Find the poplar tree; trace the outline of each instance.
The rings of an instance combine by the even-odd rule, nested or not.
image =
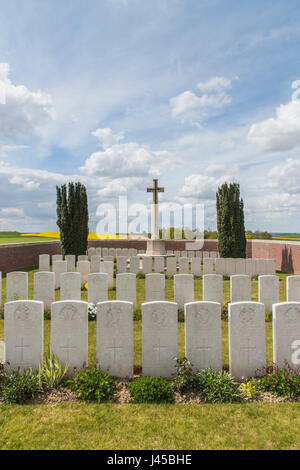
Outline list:
[[[63,255],[73,254],[77,256],[86,253],[88,245],[88,236],[89,232],[88,221],[88,200],[85,186],[79,182],[74,183],[72,182],[68,184],[68,192],[66,184],[60,187],[56,186],[57,194],[57,224],[60,230],[60,236]]]
[[[216,197],[217,218],[218,234],[218,242],[219,252],[221,257],[244,258],[246,257],[246,240],[244,222],[244,206],[243,199],[240,198],[240,186],[236,183],[224,183],[218,190]]]

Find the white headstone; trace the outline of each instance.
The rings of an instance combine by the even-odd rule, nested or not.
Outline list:
[[[299,351],[300,347],[300,302],[285,302],[281,303],[273,304],[273,361],[278,367],[283,368],[287,362],[292,368],[297,369],[299,368],[300,355]]]
[[[100,247],[96,247],[96,255],[102,257],[102,248]]]
[[[290,302],[300,302],[300,276],[295,275],[293,276],[287,276],[286,281],[287,297],[287,301]]]
[[[117,273],[126,273],[127,269],[127,257],[125,256],[118,256],[117,259]]]
[[[144,275],[152,273],[152,265],[153,261],[151,256],[149,257],[143,257],[142,260],[142,271]]]
[[[88,275],[88,302],[96,305],[99,302],[108,301],[108,275],[104,273],[92,273]]]
[[[104,261],[100,263],[100,272],[102,272],[108,274],[108,287],[113,287],[114,279],[114,263],[111,261]]]
[[[123,273],[121,274],[117,274],[116,281],[116,299],[121,301],[125,301],[133,303],[135,309],[136,305],[136,275],[132,273]]]
[[[201,258],[197,257],[196,257],[191,260],[191,274],[193,274],[195,276],[200,277],[202,273],[201,270]]]
[[[212,274],[213,274],[214,270],[213,271],[214,267],[213,260],[212,258],[203,258],[203,275]]]
[[[91,257],[90,272],[93,273],[99,273],[100,271],[100,267],[101,257],[98,255],[92,255]]]
[[[215,259],[216,257],[216,252],[215,251],[211,251],[210,254],[210,258],[211,258]]]
[[[272,305],[279,302],[279,279],[277,276],[267,275],[263,275],[258,277],[259,283],[259,301],[265,305],[265,310],[271,313],[272,311]]]
[[[53,265],[53,271],[55,274],[55,287],[56,289],[60,288],[60,278],[61,274],[67,272],[67,261],[57,260],[59,261],[55,261]]]
[[[187,250],[182,250],[180,253],[180,257],[187,258]]]
[[[175,250],[174,253],[175,257],[177,261],[178,263],[178,261],[181,256],[181,252],[179,250]]]
[[[138,257],[136,256],[131,256],[130,259],[130,272],[134,274],[138,274],[139,272],[140,261]]]
[[[267,259],[266,261],[265,259],[266,266],[266,270],[265,274],[271,275],[275,275],[276,273],[276,260],[274,259]]]
[[[103,256],[103,261],[112,262],[114,262],[114,257],[110,255],[106,255],[108,256]]]
[[[208,275],[204,275],[203,278],[203,299],[204,301],[208,301],[217,302],[221,304],[221,308],[223,305],[223,279],[222,275],[214,274],[210,274]]]
[[[189,261],[187,257],[183,257],[179,258],[179,274],[189,274]]]
[[[194,302],[194,279],[193,275],[189,274],[178,274],[174,276],[174,300],[178,305],[178,310],[183,312],[185,303]]]
[[[244,376],[250,377],[255,375],[257,370],[266,366],[266,344],[265,321],[265,310],[263,304],[256,302],[238,302],[229,304],[229,351],[230,373],[235,378],[239,379]]]
[[[52,255],[52,266],[53,266],[55,261],[61,261],[63,260],[63,256],[60,254],[55,254],[57,255]]]
[[[28,272],[13,272],[7,273],[6,278],[6,286],[7,302],[18,300],[28,300]]]
[[[132,377],[133,373],[133,306],[131,302],[115,301],[103,302],[97,304],[97,367],[115,377]],[[120,274],[119,276],[130,275],[131,274]]]
[[[160,256],[155,256],[154,259],[154,272],[157,273],[163,273],[164,271],[164,257]]]
[[[43,319],[44,309],[43,302],[35,301],[15,301],[6,303],[4,309],[4,331],[5,353],[4,357],[5,367],[8,370],[22,370],[30,368],[37,372],[43,361],[43,333],[44,317]]]
[[[130,248],[128,251],[128,256],[131,257],[136,256],[137,252],[138,251],[134,248]]]
[[[191,363],[195,373],[207,368],[211,368],[217,371],[222,370],[222,340],[221,317],[221,304],[213,302],[194,302],[185,304],[185,333],[186,357]]]
[[[175,370],[175,363],[174,359],[178,353],[178,333],[177,310],[177,305],[172,302],[151,302],[142,304],[142,372],[144,376],[150,376],[171,377]]]
[[[76,256],[74,255],[67,255],[65,256],[65,260],[67,263],[67,271],[70,272],[75,272],[76,260]]]
[[[108,254],[114,258],[115,258],[115,248],[109,248]]]
[[[211,257],[210,256],[210,253],[207,251],[203,251],[202,254],[202,259],[207,258]]]
[[[80,301],[61,301],[52,303],[51,318],[51,350],[63,367],[68,363],[68,375],[72,375],[77,371],[85,368],[88,363],[88,303]]]
[[[91,247],[89,248],[88,249],[88,258],[91,262],[91,257],[95,255],[96,255],[96,249],[95,247]]]
[[[249,258],[248,257],[245,261],[245,274],[251,276],[255,275],[255,263],[253,259]]]
[[[170,277],[171,277],[175,275],[177,271],[176,270],[176,259],[173,255],[173,257],[168,257],[167,260],[167,276]]]
[[[230,277],[232,275],[236,274],[236,259],[234,258],[225,258],[225,274]]]
[[[230,279],[231,302],[250,301],[251,301],[251,277],[247,275],[233,275]]]
[[[55,300],[55,274],[52,272],[38,272],[34,274],[34,299],[38,301],[42,301],[44,304],[44,312],[51,312],[51,305]]]
[[[103,247],[102,250],[102,256],[104,257],[109,255],[109,249],[107,247]]]
[[[39,255],[39,271],[42,272],[46,271],[50,271],[50,255],[46,254],[43,254]]]
[[[90,262],[88,261],[78,261],[77,264],[77,272],[80,273],[81,277],[81,284],[83,285],[87,283],[88,281],[88,276],[90,273]]]
[[[146,275],[146,302],[159,301],[164,301],[165,299],[165,277],[163,274],[155,273],[151,273]]]
[[[235,273],[239,275],[240,274],[246,274],[246,260],[243,258],[237,258],[235,261]]]
[[[196,251],[196,257],[201,259],[202,261],[202,252],[200,251]]]
[[[89,261],[88,255],[79,255],[77,259],[77,262],[84,261]]]
[[[67,300],[81,300],[81,277],[80,273],[72,272],[68,272],[61,274],[60,283],[60,301]]]
[[[215,263],[215,273],[218,274],[224,275],[225,273],[226,267],[225,258],[216,258]]]
[[[194,258],[195,256],[195,251],[188,250],[187,252],[188,256],[188,258]]]
[[[116,248],[116,254],[117,258],[118,256],[122,256],[122,248]]]

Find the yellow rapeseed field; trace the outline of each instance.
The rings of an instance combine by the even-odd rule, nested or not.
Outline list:
[[[103,240],[107,239],[111,240],[116,239],[116,240],[121,239],[127,239],[127,235],[121,235],[109,233],[89,233],[88,239],[91,240],[97,240],[101,239]],[[59,239],[60,237],[60,233],[58,232],[43,232],[39,233],[25,233],[21,234],[21,236],[26,237],[40,237],[51,238],[55,238]]]

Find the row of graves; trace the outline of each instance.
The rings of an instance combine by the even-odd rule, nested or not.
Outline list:
[[[59,285],[59,277],[62,272],[80,272],[84,277],[89,273],[106,272],[109,274],[115,270],[118,274],[129,272],[135,274],[165,273],[170,278],[178,273],[181,274],[187,274],[191,273],[195,276],[201,276],[202,274],[218,274],[230,276],[236,274],[245,274],[250,276],[269,275],[275,275],[276,271],[276,261],[273,259],[257,259],[227,258],[209,257],[211,258],[192,257],[160,256],[141,256],[136,255],[130,256],[124,255],[120,255],[115,258],[113,255],[106,255],[102,257],[99,255],[83,255],[79,256],[76,264],[76,259],[75,255],[66,255],[64,261],[62,255],[52,255],[52,268],[53,272],[57,273],[57,282]],[[47,272],[50,271],[50,255],[40,255],[39,260],[39,270]]]
[[[116,377],[132,377],[134,368],[133,302],[115,300],[97,303],[96,348],[96,363],[99,368]],[[37,370],[43,359],[44,343],[44,302],[29,300],[20,300],[5,303],[4,336],[5,351],[4,356],[5,369],[11,370],[31,368]],[[229,304],[229,355],[230,373],[237,379],[254,376],[257,370],[266,365],[266,340],[265,307],[261,302],[236,302]],[[142,373],[146,376],[170,377],[174,371],[175,359],[178,355],[178,304],[174,302],[156,301],[142,304]],[[51,303],[51,350],[63,366],[67,364],[69,375],[88,366],[88,348],[89,344],[88,323],[88,302],[67,300]],[[217,371],[222,369],[222,353],[221,303],[201,301],[185,303],[185,354],[192,364],[195,372],[210,367]],[[273,358],[276,365],[283,367],[287,362],[293,366],[295,360],[295,348],[299,349],[300,339],[300,302],[284,302],[273,305]]]
[[[116,273],[116,280],[114,284],[114,274],[111,261],[103,263],[110,263],[108,272],[100,272],[92,273],[88,271],[80,272],[51,272],[43,271],[34,273],[34,300],[42,301],[46,312],[50,312],[52,303],[58,298],[58,291],[60,300],[82,300],[82,287],[86,287],[88,291],[88,302],[94,304],[108,300],[108,292],[115,283],[116,293],[110,294],[116,296],[116,300],[130,301],[136,308],[137,286],[137,276],[133,273]],[[195,285],[195,278],[193,274],[175,274],[173,285],[173,298],[177,305],[179,311],[184,311],[184,304],[195,301],[194,289]],[[275,275],[263,275],[258,277],[258,301],[263,304],[267,312],[271,312],[273,304],[279,303],[279,277]],[[28,272],[11,272],[6,275],[6,301],[23,300],[28,300]],[[138,282],[145,282],[145,302],[166,301],[166,276],[161,273],[150,273]],[[202,300],[216,302],[223,305],[223,295],[224,285],[223,276],[219,274],[207,274],[202,277]],[[251,301],[252,297],[252,288],[251,277],[247,275],[231,275],[230,280],[230,302]],[[295,275],[286,277],[286,301],[300,301],[300,277]]]

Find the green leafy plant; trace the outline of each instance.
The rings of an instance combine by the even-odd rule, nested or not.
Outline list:
[[[254,379],[250,379],[250,380],[243,383],[239,386],[239,389],[243,396],[247,398],[252,400],[255,399],[259,396],[260,392],[257,382],[258,381]]]
[[[106,373],[98,369],[94,368],[95,369],[88,369],[83,372],[77,372],[74,378],[68,381],[67,384],[72,391],[74,391],[77,396],[83,400],[88,402],[95,401],[99,403],[111,397],[115,393],[116,389],[116,384],[115,380]]]
[[[63,369],[61,365],[52,352],[49,350],[46,358],[43,365],[39,370],[39,375],[41,379],[47,388],[54,388],[58,386],[63,380],[66,374],[68,369],[67,363]]]
[[[197,389],[201,397],[205,402],[210,403],[217,403],[234,402],[240,400],[240,393],[238,389],[238,385],[233,379],[230,374],[225,371],[215,371],[210,368],[202,371],[201,373],[197,374]]]
[[[179,359],[181,358],[175,358],[176,362],[176,366],[175,367],[176,371],[173,375],[173,387],[176,392],[183,393],[195,389],[196,385],[196,376],[193,372],[192,366],[190,362],[189,362],[187,358]]]
[[[43,384],[40,379],[39,374],[33,372],[32,369],[28,369],[24,371],[14,371],[10,373],[3,373],[2,379],[0,383],[0,397],[4,403],[9,403],[20,404],[24,403],[28,400],[33,398],[43,391]]]
[[[133,403],[170,403],[174,401],[174,393],[172,388],[172,384],[167,380],[160,377],[143,377],[139,379],[130,383],[129,388]]]
[[[275,365],[265,368],[260,369],[257,371],[258,381],[259,387],[261,391],[268,392],[276,396],[285,397],[289,397],[294,398],[300,396],[300,372],[292,368],[286,363],[284,368],[279,368]]]

